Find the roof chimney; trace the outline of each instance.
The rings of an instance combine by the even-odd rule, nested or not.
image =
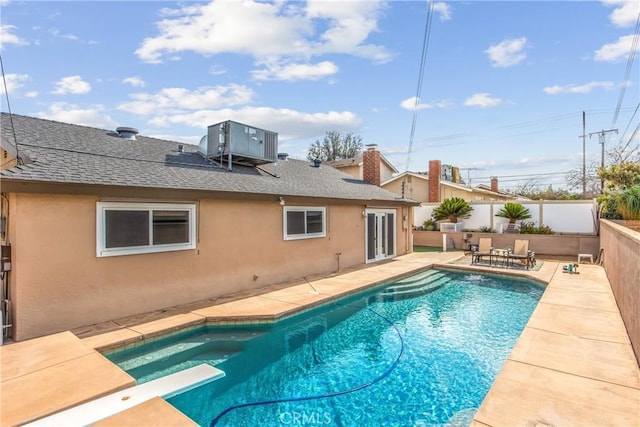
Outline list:
[[[491,177],[491,191],[498,193],[499,192],[498,183],[498,178],[494,176],[495,177]]]
[[[442,169],[440,160],[430,160],[429,163],[428,178],[429,176],[428,185],[428,202],[433,203],[440,203],[440,185],[441,169]]]
[[[123,138],[132,140],[136,140],[136,136],[139,132],[138,129],[131,127],[117,127],[116,131],[122,139]]]
[[[367,144],[367,149],[363,153],[363,179],[368,182],[377,186],[379,186],[381,182],[380,161],[380,153],[377,149],[377,144]]]

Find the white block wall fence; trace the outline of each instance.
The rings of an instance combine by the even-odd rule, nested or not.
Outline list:
[[[528,209],[533,217],[525,222],[534,222],[537,226],[544,225],[549,227],[557,234],[576,234],[597,235],[598,231],[597,210],[597,204],[595,200],[551,201],[547,200],[531,201],[516,201]],[[499,233],[508,224],[508,219],[496,217],[495,214],[504,206],[505,202],[468,202],[473,208],[471,217],[464,219],[464,230],[477,230],[483,227],[489,227]],[[419,227],[423,225],[424,221],[430,218],[432,212],[440,203],[424,203],[420,206],[414,208],[414,226]]]

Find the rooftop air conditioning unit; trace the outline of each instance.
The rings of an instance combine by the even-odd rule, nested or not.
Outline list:
[[[254,166],[276,162],[277,158],[278,134],[273,132],[232,121],[226,121],[208,127],[208,133],[200,140],[199,152],[208,158],[226,160],[230,163],[236,163]]]

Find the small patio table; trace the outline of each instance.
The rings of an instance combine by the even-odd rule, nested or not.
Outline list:
[[[495,261],[494,265],[498,266],[499,261],[500,262],[502,266],[508,268],[509,264],[509,257],[513,249],[509,248],[499,249],[500,248],[495,248],[492,252],[492,257]]]

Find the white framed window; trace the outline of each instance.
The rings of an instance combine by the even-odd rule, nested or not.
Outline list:
[[[326,209],[323,207],[308,207],[286,206],[283,211],[283,220],[284,240],[289,240],[326,237]]]
[[[97,237],[97,256],[101,257],[159,252],[194,249],[196,245],[196,204],[131,203],[123,202],[98,202],[96,211]]]

